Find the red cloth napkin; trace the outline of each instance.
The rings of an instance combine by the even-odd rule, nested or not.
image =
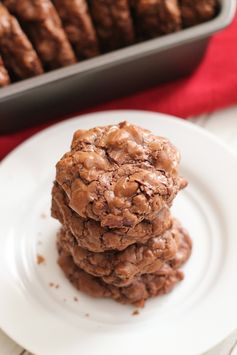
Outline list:
[[[143,92],[125,98],[112,101],[98,106],[86,111],[89,112],[101,110],[118,109],[136,109],[149,110],[171,114],[185,118],[206,112],[208,112],[237,103],[237,14],[234,21],[227,29],[213,37],[211,41],[205,56],[201,64],[198,68],[190,77],[179,80],[175,82],[164,84]],[[9,135],[0,136],[0,159],[2,158],[15,147],[24,140],[36,132],[50,124],[46,124]]]

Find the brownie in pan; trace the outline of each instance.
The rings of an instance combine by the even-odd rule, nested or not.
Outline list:
[[[62,21],[64,29],[79,59],[84,59],[93,57],[99,55],[99,49],[97,37],[96,33],[89,11],[87,3],[85,0],[52,0]]]
[[[21,22],[38,53],[46,69],[52,69],[66,66],[76,62],[76,57],[63,28],[61,21],[56,10],[51,1],[47,0],[4,0],[4,4],[8,7],[9,11],[13,13]]]
[[[131,0],[131,8],[132,8],[136,25],[137,34],[141,41],[143,39],[153,38],[162,35],[170,33],[175,32],[181,29],[182,24],[181,19],[181,13],[179,5],[177,0]]]
[[[2,87],[6,86],[10,84],[10,78],[7,70],[3,62],[1,55],[0,56],[0,87]]]
[[[31,43],[23,31],[15,17],[10,14],[5,6],[0,2],[0,50],[5,64],[8,70],[13,74],[16,79],[23,79],[35,76],[43,73],[43,69],[40,61],[37,54],[31,44]]]
[[[215,17],[218,12],[219,8],[219,4],[218,4],[217,0],[180,0],[181,11],[182,15],[183,26],[186,27],[190,27],[209,20]]]
[[[134,43],[135,39],[133,24],[128,0],[90,0],[88,1],[90,8],[91,14],[96,28],[101,47],[104,52],[112,50],[126,46]]]

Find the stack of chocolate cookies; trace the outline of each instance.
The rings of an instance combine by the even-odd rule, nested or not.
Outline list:
[[[58,235],[59,264],[67,277],[75,287],[94,297],[110,297],[120,302],[143,306],[147,298],[164,294],[170,291],[174,285],[183,279],[183,274],[180,268],[190,256],[192,245],[189,235],[179,222],[171,217],[170,208],[177,193],[188,184],[179,174],[179,166],[180,156],[177,150],[167,139],[154,135],[150,132],[126,122],[117,125],[93,128],[87,131],[78,130],[74,135],[70,151],[63,156],[56,166],[56,178],[52,192],[52,216],[60,221],[62,227]]]

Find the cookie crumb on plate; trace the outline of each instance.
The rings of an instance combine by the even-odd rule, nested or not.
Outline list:
[[[42,255],[38,254],[37,253],[37,258],[36,258],[38,266],[39,265],[45,262],[45,259]]]

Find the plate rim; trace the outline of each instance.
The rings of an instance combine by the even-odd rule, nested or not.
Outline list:
[[[92,112],[74,116],[68,119],[63,120],[59,122],[54,123],[46,127],[27,138],[9,152],[0,162],[0,167],[15,154],[19,150],[23,149],[25,145],[37,139],[46,133],[50,131],[67,125],[79,119],[92,118],[95,116],[103,114],[107,115],[108,114],[115,114],[119,113],[123,114],[138,113],[138,114],[142,113],[150,115],[157,115],[163,119],[169,119],[175,121],[177,124],[190,126],[193,129],[209,138],[214,141],[220,145],[232,155],[236,159],[237,159],[236,155],[226,143],[219,137],[218,137],[211,132],[200,126],[190,121],[190,118],[184,118],[164,113],[155,111],[147,110],[120,109],[116,110],[105,110]]]

